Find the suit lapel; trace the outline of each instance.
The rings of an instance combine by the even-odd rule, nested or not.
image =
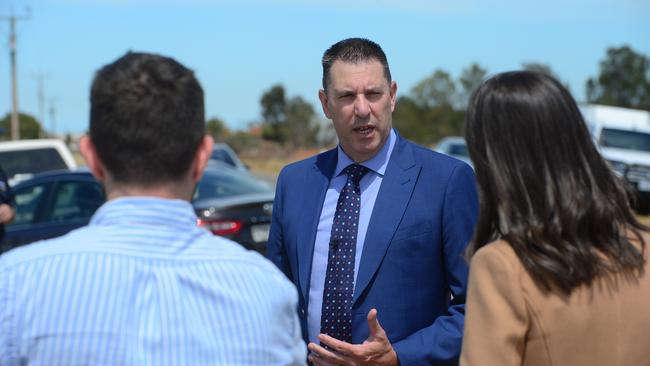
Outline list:
[[[302,207],[314,209],[306,209],[301,216],[301,223],[298,227],[297,240],[297,258],[300,289],[302,293],[303,299],[307,300],[315,240],[318,224],[324,201],[331,177],[336,167],[337,159],[337,150],[333,149],[318,156],[312,170],[308,171],[305,177],[304,186],[304,196],[299,198],[303,200]]]
[[[367,231],[355,287],[353,301],[356,302],[360,295],[365,289],[382,261],[411,197],[421,167],[416,164],[413,158],[412,148],[405,140],[399,138],[392,153],[378,194],[375,203]]]

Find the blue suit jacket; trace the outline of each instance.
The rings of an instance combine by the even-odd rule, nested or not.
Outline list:
[[[467,164],[417,145],[398,137],[384,176],[370,220],[358,271],[353,300],[353,343],[361,343],[368,337],[367,314],[372,307],[378,309],[378,318],[395,349],[401,365],[457,365],[461,347],[468,266],[462,256],[465,247],[472,235],[477,213],[478,204],[473,171]],[[305,338],[312,257],[318,223],[325,195],[337,161],[337,150],[333,149],[302,161],[285,166],[278,179],[268,250],[268,256],[297,286],[299,294],[299,312]]]

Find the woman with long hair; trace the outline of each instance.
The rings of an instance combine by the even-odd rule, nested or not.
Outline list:
[[[476,230],[467,252],[471,260],[461,365],[608,365],[650,365],[650,278],[646,243],[650,238],[649,230],[634,217],[624,184],[613,172],[598,152],[577,106],[569,92],[552,77],[537,72],[519,71],[499,74],[484,82],[473,95],[467,115],[466,136],[470,155],[474,165],[480,194],[480,211]]]

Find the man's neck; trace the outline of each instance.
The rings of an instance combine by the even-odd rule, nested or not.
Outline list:
[[[142,196],[155,197],[169,199],[178,199],[190,201],[194,191],[194,186],[190,187],[186,184],[173,183],[169,183],[148,187],[143,187],[134,185],[118,184],[110,184],[106,183],[105,187],[107,195],[107,200],[110,200],[122,197],[131,197]]]

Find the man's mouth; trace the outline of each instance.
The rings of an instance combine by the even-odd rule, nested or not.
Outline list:
[[[355,131],[355,132],[365,136],[370,134],[374,131],[375,127],[373,126],[368,125],[366,126],[362,126],[354,128],[353,131]]]

